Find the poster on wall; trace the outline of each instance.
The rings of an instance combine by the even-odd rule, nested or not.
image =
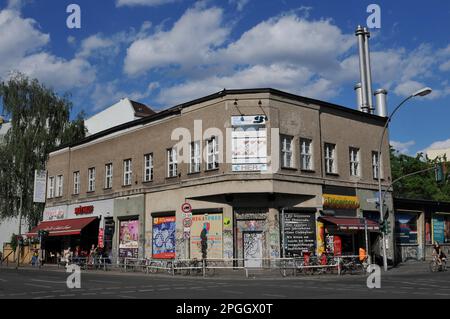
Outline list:
[[[152,254],[153,258],[162,259],[170,259],[175,258],[175,238],[176,230],[175,223],[176,221],[175,216],[171,216],[167,217],[157,217],[153,218],[152,239]]]
[[[315,246],[316,232],[316,224],[315,213],[284,212],[284,223],[285,245],[286,256],[294,254],[301,255],[305,251],[309,251],[314,250]]]
[[[122,257],[134,258],[138,258],[139,236],[139,220],[129,220],[127,221],[120,221],[119,247],[119,256]]]
[[[397,243],[402,244],[418,244],[417,237],[417,214],[400,213],[396,213],[395,218],[395,234]]]
[[[190,258],[202,259],[201,240],[201,234],[204,229],[206,230],[207,242],[207,259],[223,259],[223,228],[222,213],[219,214],[209,214],[193,215],[192,222],[190,240]]]
[[[443,243],[445,242],[445,220],[444,216],[440,215],[435,215],[432,222],[433,224],[433,236],[434,242]]]

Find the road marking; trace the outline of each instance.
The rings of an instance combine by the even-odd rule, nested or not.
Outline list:
[[[120,282],[112,281],[96,280],[88,280],[89,282],[104,283],[120,284]]]
[[[242,292],[236,291],[226,290],[221,291],[225,293],[238,294],[245,294]]]
[[[124,298],[133,299],[137,299],[137,297],[129,296],[120,295],[119,297]]]
[[[82,295],[87,295],[85,296],[90,295],[96,295],[96,293],[82,293]]]
[[[48,296],[44,296],[32,298],[34,299],[38,299],[51,298],[55,298],[55,296],[54,295],[50,295]]]
[[[16,293],[12,294],[9,294],[9,296],[22,296],[27,294],[25,293]]]
[[[139,290],[139,292],[152,292],[155,290],[153,289],[143,289]],[[177,289],[176,287],[175,289]]]
[[[132,293],[136,293],[136,291],[124,291],[121,293],[127,294]]]
[[[72,297],[76,295],[74,294],[63,294],[58,296],[62,297]]]
[[[121,289],[121,287],[109,287],[104,289],[110,290],[114,290]]]
[[[115,293],[113,292],[103,292],[99,294],[106,295],[110,295]]]
[[[0,281],[3,282],[7,282],[7,280],[0,278]]]
[[[25,283],[24,285],[26,285],[34,287],[43,288],[48,288],[46,289],[51,288],[53,287],[49,286],[48,286],[36,284]]]
[[[156,290],[160,291],[166,291],[172,289],[170,288],[160,288]]]

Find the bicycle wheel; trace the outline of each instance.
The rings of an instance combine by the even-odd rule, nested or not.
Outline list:
[[[157,262],[151,262],[149,266],[149,268],[148,268],[150,273],[154,274],[158,272],[158,268],[157,267],[159,266]]]
[[[431,272],[437,272],[439,268],[439,267],[438,263],[434,260],[433,259],[430,263],[430,268]]]

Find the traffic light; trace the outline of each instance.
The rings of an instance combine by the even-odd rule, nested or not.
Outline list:
[[[390,233],[391,228],[390,227],[390,221],[386,219],[384,220],[380,223],[380,231],[385,234],[385,235]]]
[[[436,182],[438,183],[445,182],[447,175],[447,170],[446,163],[444,162],[439,162],[441,163],[437,163],[435,167],[435,174]]]

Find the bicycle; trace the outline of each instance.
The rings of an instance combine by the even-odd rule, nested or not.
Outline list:
[[[433,256],[433,258],[431,262],[430,263],[430,268],[431,272],[446,271],[447,267],[446,264],[446,260],[447,259],[443,258],[440,263],[437,256]]]

